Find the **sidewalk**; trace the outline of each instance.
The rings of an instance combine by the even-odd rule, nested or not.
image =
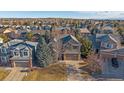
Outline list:
[[[21,81],[23,78],[27,73],[28,72],[22,72],[20,71],[24,68],[13,68],[9,75],[3,80],[6,81]]]

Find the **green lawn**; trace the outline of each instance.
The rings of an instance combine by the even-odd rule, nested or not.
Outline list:
[[[2,69],[0,69],[0,80],[1,80],[5,79],[7,75],[8,75],[10,71]]]
[[[63,81],[67,80],[67,76],[66,65],[64,63],[61,63],[57,64],[51,65],[47,67],[42,69],[34,70],[33,71],[28,73],[28,75],[23,78],[23,81]]]

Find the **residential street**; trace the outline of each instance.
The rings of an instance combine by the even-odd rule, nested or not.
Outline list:
[[[27,73],[28,72],[22,72],[20,71],[25,69],[24,68],[16,67],[17,68],[13,68],[9,75],[3,80],[6,81],[21,81],[23,78]]]

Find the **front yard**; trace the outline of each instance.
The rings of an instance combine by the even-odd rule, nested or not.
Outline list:
[[[66,65],[63,63],[56,63],[58,64],[54,64],[42,69],[33,70],[33,71],[28,73],[27,76],[26,75],[23,79],[23,81],[63,81],[67,80],[67,76]]]
[[[10,72],[11,71],[7,70],[0,68],[0,79],[1,81],[7,77]]]
[[[79,80],[77,81],[82,80],[86,80],[91,79],[92,81],[92,77],[87,71],[79,72],[78,72],[80,67],[85,67],[86,65],[86,68],[88,64],[87,63],[82,61],[83,62],[72,61],[68,62],[70,61],[64,61],[66,62],[61,62],[54,64],[51,65],[45,68],[39,69],[41,68],[37,69],[36,69],[30,72],[28,72],[27,77],[26,75],[23,79],[23,81],[67,81],[67,80],[72,81]],[[69,67],[72,66],[72,68]]]

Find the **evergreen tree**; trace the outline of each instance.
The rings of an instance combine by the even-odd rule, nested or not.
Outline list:
[[[81,55],[82,57],[86,57],[91,53],[92,45],[92,44],[88,38],[80,38],[78,39],[82,45],[81,44],[81,49],[80,52],[81,50]]]
[[[51,45],[50,43],[49,46],[51,53],[52,61],[53,63],[57,62],[58,58],[57,54],[57,50],[55,49],[55,45],[52,41]]]
[[[118,27],[117,32],[118,30],[118,33],[121,37],[122,39],[121,44],[124,44],[124,27]]]
[[[39,44],[38,44],[36,53],[37,61],[40,67],[44,67],[48,66],[51,62],[52,56],[51,58],[51,53],[50,49],[46,43],[43,37],[40,37],[39,40]]]
[[[45,40],[47,44],[50,42],[50,33],[51,32],[47,31],[45,33]]]

